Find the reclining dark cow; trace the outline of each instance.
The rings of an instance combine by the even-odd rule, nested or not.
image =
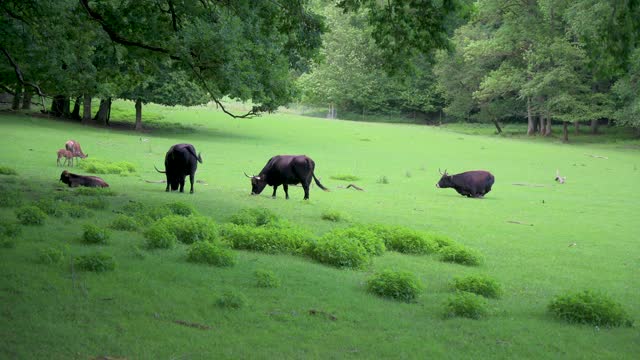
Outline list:
[[[190,193],[194,192],[193,184],[198,162],[202,163],[202,159],[199,153],[196,156],[196,151],[192,144],[176,144],[171,147],[166,154],[165,159],[165,171],[155,170],[161,173],[165,173],[167,182],[166,191],[175,191],[179,189],[180,192],[184,192],[185,177],[189,175],[191,184]]]
[[[442,176],[440,180],[435,186],[439,188],[453,188],[461,195],[469,197],[481,197],[490,192],[495,180],[494,176],[490,172],[482,170],[470,171],[452,175],[447,174],[446,169],[444,173],[440,172]]]
[[[60,180],[61,181],[66,184],[70,187],[76,187],[80,186],[91,187],[109,187],[109,185],[102,179],[100,177],[79,175],[71,173],[65,170],[61,173]]]
[[[325,191],[330,191],[324,187],[314,175],[315,164],[312,159],[304,155],[279,155],[271,158],[262,170],[258,175],[250,176],[245,173],[247,177],[251,178],[252,190],[251,194],[254,195],[260,194],[267,185],[273,186],[273,192],[272,197],[276,197],[276,190],[279,185],[283,185],[284,191],[287,199],[289,199],[288,190],[288,185],[302,184],[304,191],[304,200],[309,199],[309,188],[312,178],[318,186]]]

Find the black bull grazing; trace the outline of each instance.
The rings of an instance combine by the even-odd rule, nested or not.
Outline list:
[[[61,181],[66,184],[70,187],[87,186],[85,187],[110,187],[103,179],[95,176],[86,176],[74,174],[65,170],[61,173],[60,180]]]
[[[199,153],[196,156],[196,151],[192,144],[176,144],[171,147],[166,154],[165,159],[165,171],[155,170],[161,173],[165,173],[167,182],[166,191],[169,192],[170,190],[175,191],[179,188],[180,192],[184,192],[185,177],[188,175],[190,178],[190,185],[191,183],[190,193],[194,192],[193,184],[198,162],[202,163],[202,159]]]
[[[309,199],[309,188],[312,178],[318,186],[325,191],[330,191],[324,187],[314,175],[315,164],[312,159],[304,155],[279,155],[271,158],[259,174],[254,176],[245,175],[251,179],[252,187],[252,195],[260,194],[267,185],[273,186],[273,192],[272,197],[276,197],[276,190],[279,185],[283,185],[284,191],[287,199],[289,199],[288,190],[288,185],[301,183],[304,190],[304,200]]]
[[[440,180],[435,186],[439,188],[453,188],[461,195],[469,197],[481,197],[490,192],[495,180],[494,176],[490,172],[482,170],[470,171],[452,175],[447,174],[446,169]]]

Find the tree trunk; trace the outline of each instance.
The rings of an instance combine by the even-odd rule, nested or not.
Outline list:
[[[110,115],[111,99],[110,97],[106,99],[101,99],[99,109],[94,119],[95,120],[104,125],[107,126],[109,125]]]
[[[497,130],[497,134],[499,134],[503,131],[502,130],[500,126],[498,121],[494,119],[492,119],[492,121]]]
[[[33,93],[29,90],[25,90],[23,97],[22,104],[22,109],[26,110],[30,110]]]
[[[597,134],[598,132],[598,119],[593,119],[591,122],[591,133],[593,134]]]
[[[575,121],[574,123],[575,129],[575,135],[579,135],[580,123],[579,121]]]
[[[527,135],[530,136],[535,135],[535,125],[531,109],[531,101],[529,97],[527,100],[527,114],[528,124]]]
[[[569,141],[568,134],[568,123],[569,122],[565,121],[563,123],[563,142],[565,142],[565,143]]]
[[[21,84],[17,84],[14,95],[11,109],[14,110],[19,110],[20,108],[22,93],[23,88]]]
[[[66,96],[62,95],[54,95],[51,106],[51,111],[50,109],[51,114],[57,117],[68,116],[69,113],[70,101]]]
[[[136,115],[135,126],[135,130],[142,130],[142,103],[141,99],[137,99],[135,105]]]
[[[544,117],[541,113],[539,116],[539,134],[541,135],[545,135],[546,130],[545,129],[545,122]]]
[[[544,136],[548,136],[552,134],[551,123],[551,118],[552,117],[548,116],[546,118],[546,127],[545,131]]]
[[[73,111],[71,112],[70,117],[75,120],[80,120],[80,114],[79,116],[80,108],[80,102],[82,98],[81,96],[78,96],[75,100]]]
[[[91,105],[92,97],[89,95],[84,94],[83,107],[83,111],[82,124],[88,124],[91,119]]]

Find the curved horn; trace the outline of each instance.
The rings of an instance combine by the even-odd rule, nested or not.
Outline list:
[[[446,175],[444,174],[443,174],[441,170],[440,171],[440,167],[438,170],[441,175]],[[446,169],[445,172],[446,174]]]
[[[243,172],[245,176],[249,178],[253,178],[253,177],[246,174],[246,172]]]
[[[156,168],[154,164],[154,166],[155,170],[160,173],[166,173],[166,171],[161,171],[157,169],[157,166]]]

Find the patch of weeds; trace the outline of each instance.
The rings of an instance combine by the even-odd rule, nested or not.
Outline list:
[[[99,174],[123,174],[134,173],[136,169],[134,164],[126,161],[114,162],[96,159],[91,159],[87,158],[82,161],[79,166],[82,169],[90,173]]]
[[[68,204],[64,202],[59,200],[55,200],[51,198],[43,198],[34,203],[35,205],[48,215],[54,217],[62,217],[66,214],[66,210],[68,206]]]
[[[185,217],[178,215],[170,215],[157,221],[155,226],[162,226],[175,235],[178,241],[186,244],[190,244],[201,241],[210,241],[216,238],[218,234],[218,230],[216,224],[209,218],[201,216],[195,216]]]
[[[436,252],[439,249],[437,243],[431,238],[425,234],[411,229],[399,226],[379,225],[380,224],[369,227],[375,233],[381,238],[382,238],[388,250],[411,254],[428,254]]]
[[[119,214],[114,219],[109,226],[111,228],[115,230],[126,231],[136,231],[139,226],[138,222],[132,217],[127,215]]]
[[[346,216],[341,213],[341,212],[333,210],[326,210],[328,211],[324,211],[321,215],[321,219],[334,222],[346,221]]]
[[[341,174],[339,175],[330,176],[330,178],[334,180],[349,181],[357,181],[361,179],[358,176],[346,174]]]
[[[8,166],[0,166],[0,175],[18,175],[17,171],[13,168]]]
[[[376,274],[367,281],[367,290],[376,295],[406,302],[412,302],[416,300],[422,288],[422,285],[415,275],[409,272],[401,271],[385,270]]]
[[[469,292],[489,298],[499,298],[502,294],[502,286],[493,279],[485,275],[473,275],[461,278],[455,278],[451,285],[454,290],[458,291]]]
[[[466,247],[461,245],[456,244],[454,245],[444,247],[439,250],[440,258],[441,261],[473,266],[480,265],[483,261],[483,257],[478,251]]]
[[[232,223],[238,225],[264,226],[269,225],[276,225],[282,221],[276,214],[269,210],[265,208],[245,208],[232,215],[229,220]]]
[[[245,295],[235,290],[226,290],[222,295],[217,301],[217,305],[224,308],[237,309],[241,308],[247,305],[248,301]]]
[[[405,173],[405,177],[410,178],[412,177],[412,174],[408,169]]]
[[[371,259],[370,254],[360,241],[353,238],[333,236],[324,236],[313,243],[309,251],[311,257],[315,260],[321,263],[341,268],[344,267],[358,269],[363,268],[370,263]]]
[[[377,183],[382,184],[388,184],[390,183],[388,178],[386,176],[382,176],[378,178]]]
[[[480,319],[489,315],[487,300],[481,296],[468,292],[458,292],[446,302],[444,314],[445,318],[460,317],[475,319]]]
[[[99,272],[113,271],[116,266],[115,258],[111,255],[106,253],[94,253],[81,256],[75,258],[75,263],[78,269],[86,271]]]
[[[95,213],[85,207],[75,204],[68,204],[65,206],[65,210],[68,216],[72,218],[78,218],[76,219],[94,217]]]
[[[359,241],[370,255],[382,255],[386,250],[385,241],[377,233],[361,225],[355,225],[350,227],[335,229],[323,235],[323,237],[350,238]]]
[[[15,238],[11,238],[2,236],[0,236],[0,248],[11,249],[9,248],[13,248],[17,245],[16,244]]]
[[[103,197],[99,196],[95,197],[92,197],[81,200],[79,204],[84,207],[96,210],[101,210],[105,209],[109,206],[109,202]]]
[[[22,229],[18,224],[4,220],[0,220],[0,238],[1,236],[5,236],[11,238],[12,238],[16,237],[21,234],[22,230]]]
[[[164,226],[156,223],[146,230],[144,234],[146,241],[145,245],[149,249],[166,249],[173,248],[177,242],[177,238],[175,234],[170,231]]]
[[[236,257],[232,250],[214,243],[201,241],[193,243],[189,248],[187,255],[187,260],[191,262],[208,264],[221,267],[226,266],[233,266],[236,262]]]
[[[24,206],[20,208],[16,209],[15,213],[18,220],[22,225],[43,225],[47,216],[44,212],[37,207],[32,205],[28,206]]]
[[[98,226],[93,224],[84,224],[84,232],[82,238],[82,242],[89,244],[107,244],[111,234],[107,229]]]
[[[0,187],[0,207],[19,207],[22,203],[22,195],[19,190],[12,188],[11,189],[4,187]]]
[[[43,264],[58,264],[62,263],[65,257],[65,251],[57,247],[49,247],[45,248],[39,249],[39,253],[37,258],[37,262]]]
[[[555,297],[548,306],[548,311],[554,316],[570,323],[588,324],[597,326],[614,327],[626,326],[630,327],[633,326],[633,321],[622,305],[603,293],[590,290],[583,290],[585,291],[569,293],[565,295]]]
[[[144,203],[136,201],[130,200],[127,204],[122,207],[119,212],[131,216],[144,214],[147,210],[147,206]]]
[[[196,214],[196,210],[191,205],[181,202],[174,202],[166,204],[166,207],[170,210],[172,214],[179,215],[184,217]]]
[[[427,234],[430,239],[437,244],[438,248],[443,248],[449,246],[455,245],[456,243],[450,238],[444,235],[437,234],[433,234],[429,233],[430,234]]]
[[[268,270],[264,270],[258,269],[260,270],[256,270],[254,274],[256,278],[256,286],[264,288],[277,288],[281,286],[281,281],[272,271]]]
[[[158,206],[152,207],[147,209],[144,215],[145,216],[149,218],[153,221],[156,221],[172,214],[171,210],[167,207],[163,205],[164,206]]]
[[[75,195],[82,196],[115,196],[115,194],[110,188],[94,187],[79,187],[74,190]]]
[[[268,226],[258,227],[230,224],[226,224],[220,227],[220,235],[226,241],[235,249],[242,249],[263,252],[273,254],[277,253],[294,254],[304,254],[309,246],[309,241],[313,236],[306,231],[291,227],[276,227]]]

